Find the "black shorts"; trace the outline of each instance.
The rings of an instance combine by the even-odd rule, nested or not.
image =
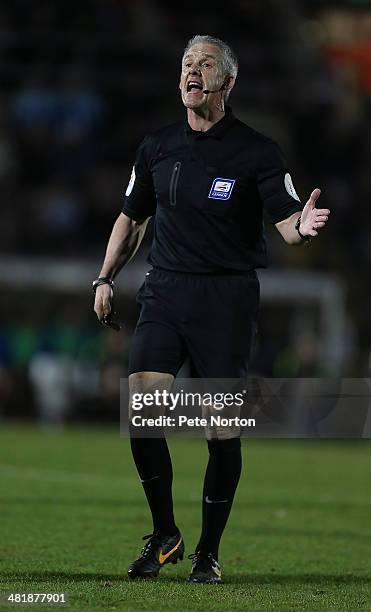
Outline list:
[[[259,305],[259,283],[255,270],[244,274],[206,275],[189,274],[153,269],[146,274],[145,281],[137,293],[137,301],[141,307],[140,316],[132,339],[129,364],[129,373],[148,371],[170,373],[175,376],[188,356],[190,360],[190,373],[191,377],[212,378],[239,378],[247,375],[248,365],[256,330]]]

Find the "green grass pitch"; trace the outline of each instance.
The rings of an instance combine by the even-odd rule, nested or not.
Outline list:
[[[61,434],[46,434],[35,428],[1,425],[0,430],[0,592],[67,592],[69,599],[68,609],[85,610],[99,609],[134,610],[182,610],[258,610],[371,610],[371,441],[335,441],[257,440],[244,443],[244,470],[232,513],[222,544],[220,557],[224,578],[223,585],[187,585],[190,561],[165,567],[157,580],[128,582],[125,569],[142,547],[141,536],[150,532],[150,520],[143,493],[134,469],[127,440],[121,439],[115,429],[72,428]],[[199,533],[202,479],[207,455],[206,444],[201,440],[171,440],[175,477],[174,490],[176,517],[185,539],[186,553],[192,553]],[[32,610],[57,609],[33,605]],[[16,606],[2,605],[0,609],[12,609]]]

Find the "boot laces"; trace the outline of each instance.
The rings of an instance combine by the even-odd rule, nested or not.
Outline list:
[[[192,567],[195,567],[197,564],[199,570],[204,571],[210,569],[210,563],[213,568],[214,564],[218,565],[217,561],[213,557],[212,553],[205,553],[201,551],[198,551],[189,555],[188,554],[188,558],[192,560]]]
[[[142,537],[142,540],[149,540],[142,549],[141,554],[143,557],[147,557],[152,551],[154,547],[158,546],[160,542],[159,534],[156,532],[149,534]]]

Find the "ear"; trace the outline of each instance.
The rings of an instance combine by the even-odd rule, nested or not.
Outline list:
[[[231,76],[227,76],[224,83],[224,89],[229,92],[232,90],[235,84],[236,78]]]

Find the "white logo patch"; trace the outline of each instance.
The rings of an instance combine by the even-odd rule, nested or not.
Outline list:
[[[131,194],[135,181],[136,177],[135,170],[135,166],[133,166],[131,175],[125,194],[125,196],[129,196]]]
[[[291,177],[289,173],[286,173],[284,179],[284,183],[286,190],[290,196],[292,196],[295,200],[300,201],[300,199],[297,194],[293,185],[293,183]]]
[[[226,200],[230,198],[230,197],[236,180],[217,177],[214,180],[208,196],[208,198],[213,199],[221,199]]]

